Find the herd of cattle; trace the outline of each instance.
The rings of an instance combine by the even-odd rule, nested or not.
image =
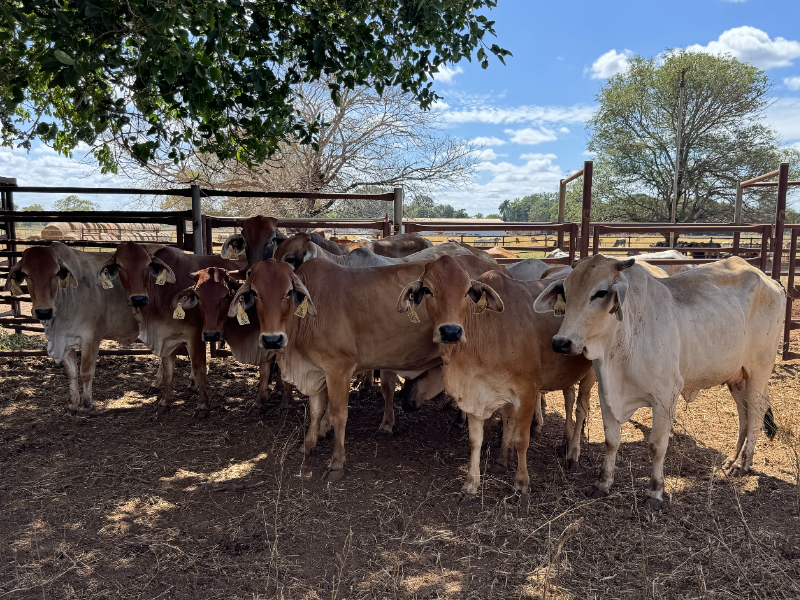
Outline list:
[[[44,324],[49,357],[64,363],[70,382],[68,409],[86,414],[92,410],[92,383],[101,339],[128,344],[140,338],[161,361],[159,413],[170,409],[176,352],[186,346],[198,395],[196,417],[209,416],[205,342],[226,341],[237,361],[259,366],[260,382],[253,410],[265,408],[273,362],[281,369],[276,385],[284,395],[282,409],[291,410],[293,385],[309,398],[310,421],[301,452],[308,456],[331,427],[335,435],[333,452],[322,481],[337,481],[344,476],[348,399],[353,378],[379,370],[385,410],[378,434],[392,435],[397,376],[403,377],[402,406],[413,409],[445,390],[468,418],[471,459],[459,502],[468,504],[478,493],[484,426],[496,410],[502,415],[502,448],[489,470],[502,474],[517,457],[515,487],[524,501],[528,496],[527,452],[531,433],[542,427],[542,392],[563,390],[567,417],[564,433],[567,467],[576,467],[592,387],[597,380],[606,442],[605,462],[592,494],[598,498],[609,493],[622,426],[639,406],[653,408],[649,448],[653,464],[647,503],[659,509],[664,501],[663,464],[679,395],[690,401],[703,389],[726,383],[735,401],[739,417],[739,439],[725,466],[735,473],[748,473],[769,401],[768,384],[781,333],[786,297],[781,285],[736,256],[699,267],[680,265],[664,269],[646,263],[647,258],[684,258],[675,250],[623,260],[600,255],[556,267],[532,258],[504,268],[481,250],[453,242],[434,246],[422,237],[407,233],[368,243],[338,244],[313,233],[285,237],[271,217],[254,217],[240,222],[241,232],[227,239],[219,256],[187,254],[164,244],[125,242],[111,254],[79,252],[59,243],[28,248],[8,275],[5,289],[20,295],[26,282],[34,316]]]

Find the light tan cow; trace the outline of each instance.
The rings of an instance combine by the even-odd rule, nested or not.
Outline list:
[[[679,395],[692,402],[700,391],[725,383],[735,399],[739,416],[739,435],[735,449],[724,465],[737,475],[750,472],[754,448],[769,401],[768,383],[781,334],[786,298],[783,287],[737,256],[664,279],[655,278],[632,259],[619,261],[599,255],[579,261],[571,274],[562,281],[553,282],[536,298],[536,311],[552,314],[559,295],[566,298],[565,313],[560,329],[552,341],[554,350],[571,356],[582,355],[593,361],[598,380],[606,444],[606,454],[601,476],[593,491],[595,497],[605,496],[613,483],[616,454],[620,443],[621,427],[639,407],[651,406],[653,423],[648,446],[653,464],[647,504],[654,509],[663,506],[663,465]]]
[[[550,339],[561,323],[557,316],[534,313],[533,303],[538,294],[548,286],[549,281],[520,282],[500,273],[488,272],[474,279],[453,257],[445,256],[426,264],[422,276],[408,284],[398,298],[396,309],[400,312],[416,309],[424,302],[424,310],[433,325],[432,341],[437,344],[444,366],[445,390],[468,415],[471,454],[468,477],[462,489],[461,503],[468,504],[476,497],[480,483],[480,453],[484,432],[484,420],[500,409],[504,421],[501,451],[493,470],[500,473],[509,466],[513,447],[517,451],[517,469],[515,485],[523,501],[528,498],[529,480],[527,458],[531,427],[539,391],[562,390],[580,381],[591,370],[591,363],[580,356],[564,359],[553,352]]]

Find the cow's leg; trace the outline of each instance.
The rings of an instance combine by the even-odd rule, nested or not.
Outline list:
[[[193,377],[197,387],[198,399],[198,403],[193,415],[195,418],[202,419],[208,418],[210,411],[209,397],[207,385],[206,344],[199,339],[193,337],[188,340],[187,346],[190,359]]]
[[[163,359],[159,359],[159,363],[158,367],[157,372],[153,381],[150,386],[149,391],[152,393],[160,391],[163,385],[164,381],[164,372]]]
[[[470,459],[467,479],[461,489],[461,496],[459,500],[459,505],[469,505],[476,498],[480,483],[480,466],[481,450],[483,442],[484,430],[484,419],[473,414],[469,414],[468,419],[470,450]]]
[[[269,383],[271,372],[271,368],[275,358],[263,361],[259,363],[259,384],[256,399],[254,404],[248,412],[252,415],[258,415],[264,412],[269,398]]]
[[[568,451],[570,442],[572,439],[575,426],[575,423],[573,419],[573,411],[576,399],[576,396],[574,386],[569,386],[563,390],[565,413],[565,419],[564,440],[562,448],[564,449],[564,455]]]
[[[749,473],[752,465],[755,446],[762,427],[764,415],[769,407],[769,400],[768,379],[758,377],[751,375],[750,379],[744,381],[744,399],[747,409],[747,425],[746,440],[738,456],[731,466],[731,474],[735,476],[745,475]]]
[[[539,391],[536,395],[536,401],[534,407],[533,420],[532,418],[533,426],[533,435],[538,438],[541,434],[543,428],[544,418],[544,410],[546,406],[545,394]]]
[[[303,446],[301,453],[303,457],[308,457],[316,446],[320,435],[320,428],[323,415],[327,413],[328,403],[327,390],[324,389],[317,394],[309,396],[309,425],[305,437]]]
[[[527,465],[527,453],[530,442],[531,423],[533,419],[537,403],[538,389],[534,387],[520,397],[520,405],[516,411],[515,418],[516,423],[514,439],[517,455],[517,472],[515,480],[515,489],[520,493],[520,502],[525,505],[529,499],[529,484],[530,480]]]
[[[382,370],[380,374],[381,390],[384,401],[384,410],[382,422],[376,434],[376,438],[390,438],[393,434],[393,428],[395,423],[394,408],[394,397],[397,380],[397,376],[394,372]]]
[[[161,357],[161,365],[163,376],[163,388],[162,397],[157,408],[157,414],[163,414],[169,411],[174,398],[174,375],[176,359],[176,354],[174,353],[165,357]]]
[[[466,413],[458,408],[457,413],[455,418],[450,427],[449,431],[450,435],[457,437],[461,435],[467,423],[468,418]]]
[[[280,378],[276,382],[276,388],[280,389],[281,393],[281,399],[280,414],[282,419],[286,419],[290,417],[294,411],[293,396],[293,385],[290,383]]]
[[[598,498],[607,496],[614,480],[615,462],[621,439],[621,424],[614,416],[611,411],[603,400],[601,394],[601,409],[605,438],[605,456],[601,471],[600,479],[596,482],[591,493],[591,498]]]
[[[723,469],[730,470],[741,452],[747,437],[748,423],[748,409],[745,397],[744,391],[729,384],[728,387],[730,392],[736,403],[739,427],[738,432],[738,436],[735,448],[732,454],[727,457],[723,464]]]
[[[335,437],[334,442],[334,448],[329,466],[321,480],[329,483],[341,480],[344,476],[345,452],[345,432],[348,413],[349,394],[350,382],[352,378],[352,369],[341,368],[331,373],[326,373],[326,382],[328,393],[328,403],[330,410],[330,418]]]
[[[663,475],[663,467],[669,440],[670,431],[672,426],[674,412],[672,408],[677,401],[677,397],[670,407],[655,405],[652,411],[652,427],[650,435],[648,448],[651,460],[653,464],[649,489],[647,493],[647,504],[651,509],[660,510],[663,505],[664,482]]]
[[[488,470],[494,474],[500,474],[506,472],[511,463],[511,454],[513,451],[513,445],[515,426],[515,409],[511,403],[506,403],[500,408],[502,423],[502,433],[500,453]]]
[[[82,344],[81,351],[80,373],[83,386],[83,392],[80,405],[78,409],[79,413],[90,414],[93,407],[92,396],[92,387],[93,379],[95,374],[97,359],[99,352],[99,342],[89,342],[91,343]]]
[[[593,376],[590,378],[586,377],[580,382],[577,400],[576,417],[571,439],[569,439],[566,457],[567,470],[577,469],[579,461],[581,437],[589,412],[591,392],[595,380]]]
[[[357,386],[359,396],[364,396],[370,392],[374,384],[374,371],[371,369],[361,374],[356,376]],[[381,382],[383,382],[383,378],[381,375]]]
[[[67,411],[74,412],[79,409],[81,400],[79,381],[79,372],[76,351],[72,350],[64,357],[63,362],[69,381],[69,398],[67,406]]]

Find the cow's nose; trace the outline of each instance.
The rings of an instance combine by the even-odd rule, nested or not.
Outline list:
[[[457,325],[444,325],[439,327],[440,335],[443,343],[455,343],[459,341],[462,337],[463,331],[462,327]]]
[[[220,339],[220,333],[218,332],[204,332],[203,334],[203,338],[205,342],[218,342]]]
[[[566,354],[570,353],[572,344],[571,340],[568,338],[562,338],[554,337],[552,341],[552,347],[554,352]]]
[[[261,342],[262,346],[266,349],[279,349],[285,346],[285,336],[282,334],[269,335],[267,334],[261,334]]]
[[[53,308],[48,308],[46,309],[35,309],[36,318],[40,320],[48,320],[52,319],[53,313]]]
[[[143,307],[148,305],[148,296],[144,295],[138,295],[134,296],[131,296],[131,302],[133,307]]]

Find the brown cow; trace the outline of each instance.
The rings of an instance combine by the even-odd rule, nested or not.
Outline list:
[[[205,268],[212,267],[234,270],[243,267],[242,263],[231,261],[215,256],[185,254],[178,249],[151,244],[141,244],[127,242],[120,245],[106,262],[97,277],[109,281],[119,278],[139,327],[139,337],[156,355],[162,357],[164,380],[163,392],[158,411],[167,412],[173,400],[173,383],[176,350],[183,345],[187,347],[192,366],[193,378],[198,388],[199,397],[195,416],[202,418],[208,417],[210,410],[206,379],[206,348],[202,336],[203,322],[200,313],[189,311],[182,319],[176,316],[172,307],[173,297],[195,283],[190,274]]]
[[[23,293],[19,285],[26,280],[32,304],[32,315],[42,321],[47,339],[47,353],[56,363],[63,362],[70,382],[68,410],[89,414],[93,407],[92,386],[101,340],[107,339],[130,345],[138,337],[138,326],[127,306],[127,298],[121,289],[105,291],[95,276],[109,255],[74,250],[57,241],[46,247],[35,246],[25,250],[19,262],[10,270],[4,289],[16,295]],[[81,351],[80,374],[76,352]],[[83,385],[82,396],[78,384],[79,374]]]
[[[237,259],[241,254],[245,254],[247,265],[251,266],[256,262],[272,257],[279,243],[287,238],[278,230],[278,220],[273,217],[258,216],[237,221],[237,226],[241,228],[241,233],[231,235],[224,243],[220,253],[221,258]]]
[[[425,310],[433,326],[432,341],[438,345],[444,366],[445,389],[469,416],[471,456],[468,477],[462,489],[461,504],[469,504],[476,497],[480,483],[480,451],[483,439],[484,420],[500,408],[504,423],[501,451],[493,470],[500,473],[508,467],[513,443],[518,461],[515,486],[524,501],[528,499],[529,479],[526,459],[538,391],[562,390],[583,379],[591,368],[591,363],[581,356],[565,358],[556,354],[551,347],[552,335],[558,331],[561,320],[553,314],[543,315],[533,311],[533,302],[551,281],[520,282],[496,272],[488,272],[475,279],[453,258],[445,256],[427,264],[421,277],[406,286],[397,301],[396,310],[402,312],[416,308],[425,300]]]
[[[253,309],[241,319],[246,323],[239,323],[240,316],[228,317],[231,300],[241,284],[227,271],[218,267],[212,267],[189,274],[196,284],[178,293],[171,301],[171,311],[175,311],[179,302],[183,311],[199,312],[202,317],[202,337],[205,342],[217,342],[223,339],[227,342],[235,359],[241,363],[259,366],[260,381],[255,403],[250,413],[259,413],[265,410],[269,395],[268,390],[269,377],[274,360],[273,354],[263,349],[258,342],[259,330],[257,315]],[[279,381],[276,388],[282,388],[283,400],[281,407],[282,414],[291,407],[292,397],[292,385],[281,386]]]
[[[431,341],[430,324],[426,315],[410,313],[411,318],[395,313],[396,295],[410,278],[418,277],[425,265],[418,263],[369,268],[345,268],[323,260],[311,259],[294,272],[287,263],[271,260],[254,264],[247,282],[237,291],[228,316],[236,315],[240,302],[246,309],[255,303],[261,329],[260,342],[264,348],[276,350],[283,376],[309,397],[311,418],[303,449],[307,457],[316,445],[320,420],[328,402],[335,435],[334,451],[328,469],[322,478],[336,482],[344,476],[344,439],[350,384],[353,374],[370,369],[384,369],[402,373],[421,372],[440,363],[438,347]],[[455,259],[476,275],[490,269],[505,271],[500,265],[493,265],[471,256],[460,256]]]

